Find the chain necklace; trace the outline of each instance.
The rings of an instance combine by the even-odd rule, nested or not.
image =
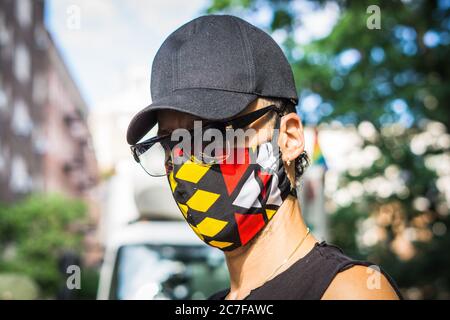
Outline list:
[[[256,287],[259,287],[263,285],[271,279],[276,273],[282,267],[290,260],[295,253],[300,247],[306,239],[310,233],[310,229],[308,228],[307,227],[307,232],[306,234],[297,245],[295,248],[287,258],[283,261],[281,265],[280,265],[271,273],[269,277],[266,278],[266,280]]]

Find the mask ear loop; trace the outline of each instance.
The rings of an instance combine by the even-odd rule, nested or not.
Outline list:
[[[278,142],[280,125],[281,117],[283,116],[281,110],[277,109],[275,109],[275,110],[277,114],[274,130],[271,141],[272,147],[273,152],[277,152],[276,157],[277,161],[281,161],[281,156],[278,155],[281,153],[280,147],[278,146]],[[297,198],[297,191],[294,183],[294,185],[291,184],[290,187],[289,195],[291,195]]]

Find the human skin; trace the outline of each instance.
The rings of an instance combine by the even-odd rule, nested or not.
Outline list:
[[[294,263],[311,251],[318,240],[312,234],[308,235],[302,244],[285,264],[283,263],[292,253],[301,240],[306,236],[307,230],[297,198],[290,195],[285,200],[268,224],[255,238],[245,245],[234,250],[225,252],[225,256],[230,276],[230,291],[226,298],[231,300],[244,299],[251,291],[287,269]],[[387,280],[382,274],[377,274],[380,278],[380,285],[378,289],[368,288],[368,278],[375,276],[373,271],[364,266],[355,266],[337,274],[321,299],[398,299],[397,295]],[[278,142],[287,174],[293,186],[295,182],[295,174],[294,161],[304,150],[305,142],[301,120],[297,114],[291,113],[281,117]],[[198,118],[188,114],[171,110],[163,110],[158,112],[158,135],[170,134],[174,130],[180,128],[190,129]],[[273,117],[268,114],[248,126],[255,130],[256,134],[252,135],[247,142],[249,146],[257,145],[270,140],[273,126]],[[249,113],[268,106],[270,102],[262,98],[258,98],[247,107],[241,114]],[[291,165],[286,165],[289,160]],[[276,273],[272,274],[278,268]]]

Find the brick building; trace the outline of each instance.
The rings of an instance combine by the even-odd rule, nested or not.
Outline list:
[[[97,164],[87,125],[87,107],[53,41],[44,24],[44,0],[1,0],[0,5],[0,202],[13,202],[32,192],[57,192],[70,196],[82,198],[93,204],[93,188],[97,181]]]

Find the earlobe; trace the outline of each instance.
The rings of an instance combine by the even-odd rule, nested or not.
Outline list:
[[[280,136],[278,141],[283,157],[283,161],[293,160],[300,156],[300,155],[304,150],[304,139],[303,128],[300,117],[296,113],[291,113],[282,117],[280,123]]]

